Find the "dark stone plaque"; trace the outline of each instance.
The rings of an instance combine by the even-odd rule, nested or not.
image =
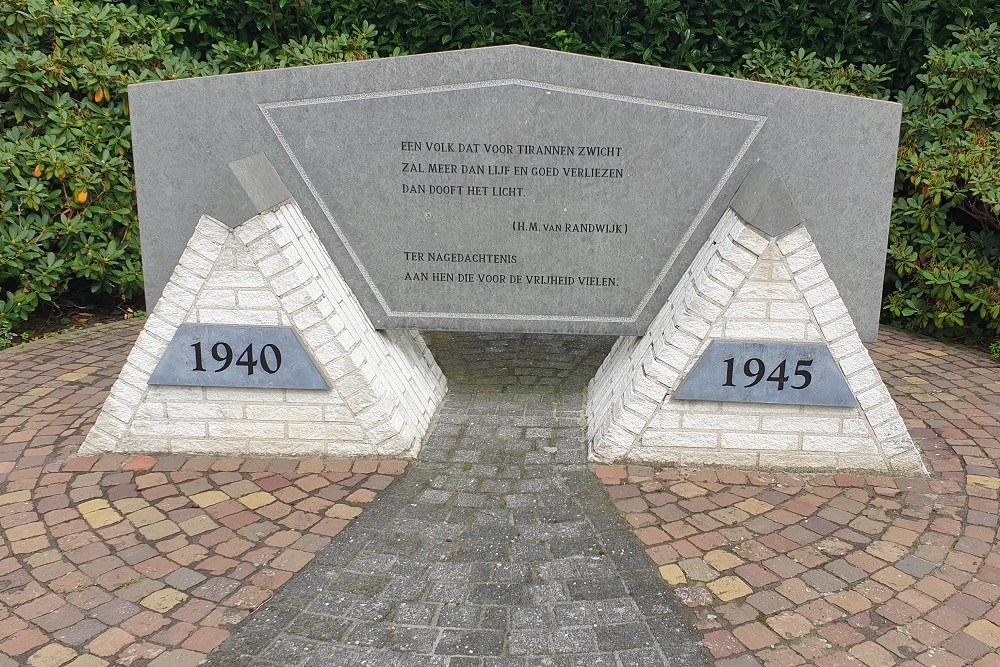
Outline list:
[[[724,340],[713,340],[675,394],[675,399],[845,407],[855,407],[857,403],[843,374],[826,345],[819,343],[766,342]]]
[[[328,390],[329,385],[293,330],[287,327],[181,324],[147,383],[151,385],[170,385],[253,388],[274,388]]]

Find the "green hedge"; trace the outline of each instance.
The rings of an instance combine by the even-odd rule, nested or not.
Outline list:
[[[950,44],[931,48],[919,79],[921,85],[899,94],[904,114],[888,255],[885,312],[898,323],[977,342],[1000,335],[1000,28],[996,24],[987,28],[961,31]]]
[[[885,315],[895,323],[976,341],[997,338],[1000,325],[1000,29],[986,22],[1000,20],[1000,7],[990,0],[927,0],[824,3],[742,0],[549,1],[357,0],[335,3],[302,0],[145,0],[136,7],[95,1],[7,0],[0,6],[0,292],[0,347],[43,301],[127,300],[139,297],[142,285],[125,86],[130,82],[371,57],[378,52],[423,51],[517,42],[625,59],[727,73],[772,82],[900,100],[905,110],[886,276]],[[365,20],[375,20],[383,32],[375,32]]]
[[[142,288],[126,88],[132,82],[367,57],[373,53],[368,33],[354,33],[292,42],[264,50],[223,45],[209,49],[206,58],[197,58],[176,46],[183,34],[176,21],[142,15],[133,7],[88,1],[56,3],[51,0],[8,0],[0,5],[0,190],[0,348],[12,337],[11,331],[30,316],[42,302],[76,300],[87,302],[136,299]]]
[[[997,338],[1000,333],[1000,69],[1000,28],[995,26],[958,30],[948,44],[931,49],[917,78],[919,85],[897,95],[904,108],[895,195],[890,226],[883,308],[885,319],[898,325],[976,343]],[[758,49],[745,56],[739,75],[758,80],[886,99],[890,97],[890,72],[883,66],[849,64],[800,50],[789,54],[770,49]]]
[[[992,0],[694,0],[411,0],[133,0],[142,12],[178,20],[186,30],[185,45],[204,52],[213,44],[234,39],[243,43],[275,44],[287,39],[349,31],[368,20],[381,29],[375,41],[379,52],[405,51],[414,53],[514,43],[566,50],[624,60],[723,73],[731,72],[745,54],[764,42],[786,53],[800,48],[853,63],[880,63],[894,69],[892,87],[900,89],[913,83],[930,45],[946,42],[953,25],[973,24],[983,26],[1000,20],[1000,5]]]

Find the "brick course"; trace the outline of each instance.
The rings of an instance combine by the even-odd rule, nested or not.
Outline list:
[[[799,226],[777,241],[769,241],[729,210],[643,338],[621,338],[590,384],[587,409],[592,460],[722,465],[749,468],[804,470],[873,470],[901,474],[925,474],[923,463],[842,302],[805,227]],[[671,396],[709,344],[714,338],[826,343],[860,405],[856,408],[736,403],[712,401],[676,401]]]
[[[375,331],[296,204],[290,201],[276,210],[261,214],[232,230],[207,216],[201,219],[168,285],[140,335],[81,452],[161,452],[202,454],[360,457],[369,456],[414,456],[446,389],[445,379],[422,339],[415,331]],[[332,386],[332,391],[148,386],[146,382],[180,323],[293,326]]]

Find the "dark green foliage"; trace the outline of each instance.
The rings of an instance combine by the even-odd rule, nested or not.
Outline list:
[[[0,349],[10,337],[9,332],[44,302],[68,298],[128,300],[141,295],[142,279],[132,171],[126,88],[129,82],[217,73],[221,71],[313,63],[368,57],[370,44],[366,35],[343,35],[286,44],[265,52],[214,48],[204,62],[173,46],[180,39],[176,21],[144,16],[126,5],[52,0],[0,0],[0,275]]]
[[[928,217],[911,198],[900,198],[894,205],[886,277],[887,296],[883,309],[899,324],[976,342],[996,336],[1000,327],[1000,234],[985,232],[971,232],[957,224],[945,222],[945,215],[938,221],[935,230],[920,228],[918,219]]]
[[[0,55],[0,332],[27,318],[38,305],[70,290],[85,288],[95,293],[130,298],[142,289],[130,156],[130,142],[124,86],[129,82],[152,78],[154,71],[165,77],[197,73],[191,60],[174,56],[167,46],[175,25],[139,15],[134,9],[109,5],[54,4],[51,0],[7,1],[0,5],[0,19],[4,27]]]
[[[903,136],[898,175],[915,195],[928,199],[947,214],[953,209],[981,224],[984,228],[1000,232],[1000,124],[1000,27],[993,25],[986,29],[966,30],[956,34],[954,42],[942,47],[931,47],[925,69],[918,77],[922,85],[900,94],[899,101],[904,104]]]
[[[952,24],[984,25],[1000,20],[1000,5],[993,0],[824,0],[372,0],[133,0],[143,12],[181,21],[188,47],[205,52],[215,43],[232,41],[273,45],[288,39],[350,31],[368,21],[381,29],[375,45],[380,52],[425,52],[513,43],[566,50],[624,60],[723,73],[732,72],[744,54],[760,44],[772,45],[783,53],[800,48],[855,64],[880,63],[893,70],[893,88],[912,85],[929,46],[945,42]]]
[[[772,47],[758,47],[744,56],[741,68],[737,75],[742,78],[803,88],[883,99],[891,97],[887,86],[893,71],[885,65],[849,64],[838,58],[820,58],[813,52],[807,52],[803,49],[787,53]]]
[[[142,292],[124,85],[137,81],[365,58],[376,53],[424,52],[511,43],[519,43],[639,62],[736,75],[759,80],[881,98],[897,98],[906,106],[887,267],[885,312],[894,322],[980,341],[1000,331],[1000,75],[1000,29],[1000,4],[992,0],[845,0],[839,3],[796,0],[340,0],[133,0],[131,7],[88,0],[0,0],[0,348],[9,329],[26,319],[40,302],[71,297],[129,299]]]
[[[994,24],[988,28],[959,31],[949,45],[931,48],[920,81],[923,85],[900,94],[904,115],[887,268],[887,313],[911,325],[978,340],[1000,332],[1000,130],[1000,28]]]
[[[995,26],[958,31],[949,45],[932,48],[918,80],[921,86],[899,94],[904,112],[886,270],[884,312],[895,323],[950,337],[961,337],[977,343],[1000,334],[1000,165],[1000,29]],[[758,49],[745,56],[741,76],[763,81],[882,98],[890,96],[886,85],[889,74],[883,66],[852,65],[799,50],[787,55],[773,49]]]

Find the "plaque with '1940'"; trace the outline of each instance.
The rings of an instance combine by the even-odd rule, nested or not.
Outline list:
[[[293,330],[289,327],[192,324],[181,324],[149,380],[149,385],[166,385],[257,388],[313,389],[321,390],[329,389],[329,385]]]
[[[808,343],[713,340],[673,396],[681,400],[702,400],[842,407],[854,407],[857,403],[840,368],[825,345],[821,343]]]

